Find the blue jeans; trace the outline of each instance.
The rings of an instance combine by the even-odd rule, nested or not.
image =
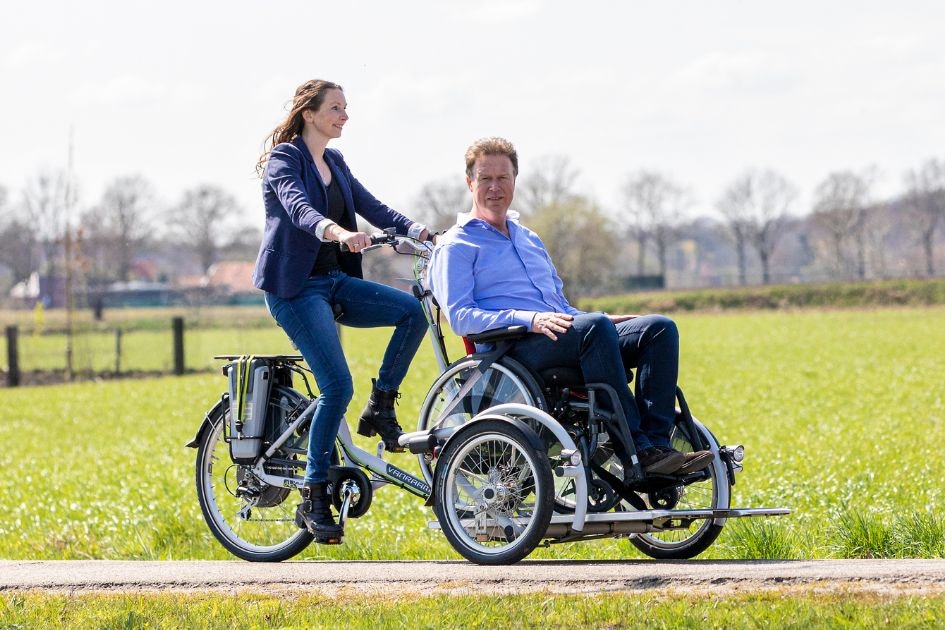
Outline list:
[[[426,320],[418,300],[408,293],[380,284],[348,276],[337,270],[326,275],[310,277],[299,294],[288,300],[267,292],[265,298],[269,311],[298,349],[313,373],[319,390],[318,404],[311,423],[305,483],[317,483],[326,481],[336,434],[353,394],[353,384],[336,326],[332,306],[337,303],[343,311],[337,323],[360,328],[390,326],[395,327],[381,364],[376,384],[377,388],[386,391],[398,390],[426,331]]]
[[[614,325],[603,313],[587,313],[575,317],[571,328],[554,342],[543,334],[531,334],[516,343],[508,354],[535,372],[548,368],[580,366],[585,381],[606,383],[615,389],[624,412],[637,452],[652,446],[669,446],[675,415],[675,396],[678,374],[679,337],[675,323],[669,318],[659,315],[642,316]],[[630,368],[637,368],[636,399],[629,389],[627,375]]]

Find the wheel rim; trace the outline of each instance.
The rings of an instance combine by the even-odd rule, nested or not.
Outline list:
[[[514,441],[505,435],[487,434],[469,441],[452,460],[446,474],[445,493],[442,502],[448,526],[462,545],[479,554],[496,555],[505,552],[541,524],[534,517],[538,498],[536,461]]]
[[[291,500],[292,490],[277,488],[261,482],[250,472],[249,467],[235,466],[230,457],[228,444],[223,438],[223,428],[229,417],[228,409],[213,426],[201,462],[201,489],[207,518],[211,527],[224,539],[235,547],[248,553],[262,555],[276,553],[308,536],[306,530],[299,529],[294,522],[296,503]],[[258,496],[251,498],[238,490],[240,485],[259,491]]]

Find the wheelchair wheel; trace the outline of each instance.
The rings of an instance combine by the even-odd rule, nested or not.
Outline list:
[[[230,457],[229,446],[225,439],[224,427],[229,421],[229,406],[217,406],[211,421],[211,427],[204,431],[198,446],[196,465],[196,482],[199,503],[204,517],[212,533],[226,549],[238,557],[250,561],[280,561],[295,556],[311,543],[313,536],[306,530],[297,528],[294,520],[298,494],[288,488],[269,485],[252,473],[252,467],[234,464]],[[301,393],[276,385],[270,398],[267,423],[283,423],[295,406],[308,400]],[[302,436],[296,436],[285,446],[286,452],[280,454],[282,459],[299,461],[304,468],[304,446]],[[269,470],[268,472],[292,477],[296,470]]]
[[[527,556],[544,537],[552,515],[552,476],[546,453],[532,445],[538,441],[527,426],[516,426],[505,419],[478,421],[454,435],[447,444],[436,468],[434,510],[444,534],[454,549],[469,561],[484,565],[512,564]]]
[[[473,357],[465,357],[451,364],[434,383],[421,406],[417,430],[424,431],[434,426],[447,427],[459,427],[476,415],[489,408],[503,403],[520,403],[545,410],[545,403],[538,386],[525,368],[511,358],[504,357],[494,363],[482,374],[477,370],[481,359]],[[419,462],[421,471],[427,482],[432,483],[433,476],[430,462],[420,455]],[[478,378],[458,401],[457,398],[471,378]]]
[[[642,495],[652,509],[727,509],[730,505],[730,487],[725,464],[717,457],[707,469],[705,478],[688,484],[682,484],[648,495]],[[633,535],[630,539],[631,543],[646,555],[659,559],[689,559],[703,552],[715,541],[724,527],[710,519],[700,519],[692,522],[686,529],[668,529],[664,531]],[[671,438],[673,447],[685,453],[693,451],[692,441],[677,423]],[[717,450],[719,445],[715,436],[701,425],[697,425],[705,441]]]

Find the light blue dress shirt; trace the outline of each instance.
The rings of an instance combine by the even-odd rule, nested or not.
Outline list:
[[[554,312],[576,315],[584,313],[569,304],[562,291],[563,284],[541,240],[535,233],[518,223],[518,212],[510,211],[507,216],[508,237],[486,222],[467,214],[460,214],[456,225],[439,238],[430,265],[430,287],[442,308],[454,333],[465,335],[513,325],[530,326],[535,313]]]

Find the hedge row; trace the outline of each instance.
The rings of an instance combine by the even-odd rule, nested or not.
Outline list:
[[[742,287],[734,288],[651,292],[614,295],[580,301],[580,307],[587,310],[615,313],[635,313],[738,309],[843,308],[898,306],[924,306],[945,304],[945,278],[911,279]]]

